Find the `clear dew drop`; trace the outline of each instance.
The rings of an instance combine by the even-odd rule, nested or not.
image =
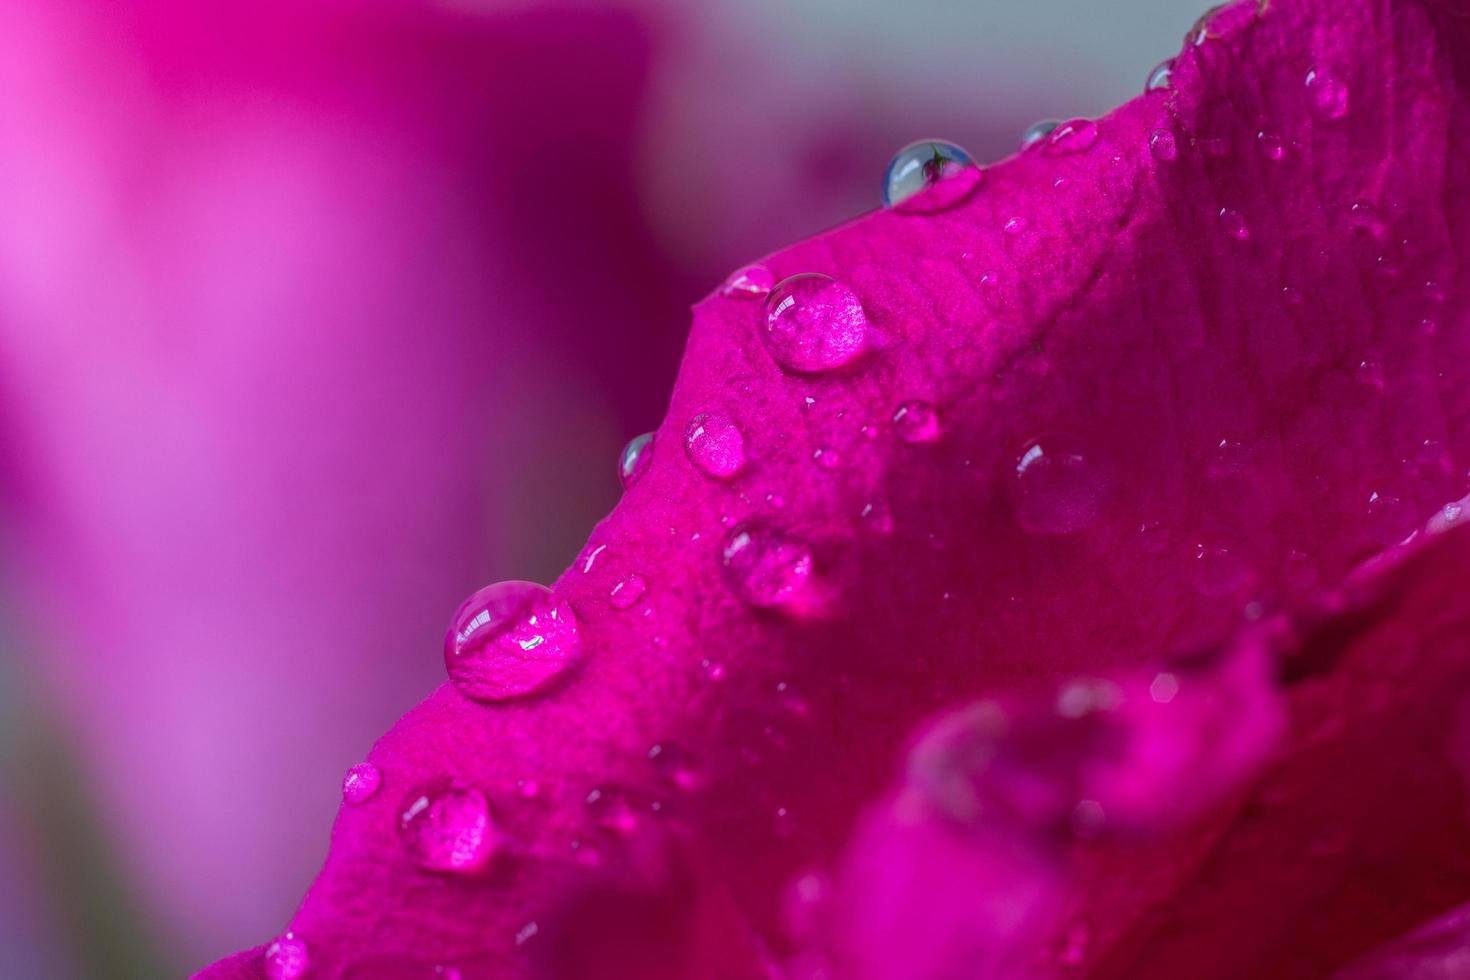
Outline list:
[[[577,621],[569,605],[539,583],[508,581],[487,586],[470,596],[455,613],[444,642],[444,659],[450,679],[462,694],[480,702],[497,702],[528,695],[548,685],[580,660],[581,646]]]
[[[745,466],[746,458],[743,432],[729,417],[719,413],[702,413],[691,420],[685,435],[685,448],[689,459],[701,472],[715,479],[728,480],[738,475]]]
[[[1050,134],[1045,144],[1045,152],[1049,155],[1058,156],[1075,154],[1091,150],[1096,144],[1099,137],[1099,129],[1094,120],[1078,118],[1064,122]]]
[[[1175,160],[1178,154],[1177,141],[1173,132],[1165,129],[1158,129],[1153,132],[1150,138],[1150,151],[1155,159],[1166,162]]]
[[[632,487],[642,476],[652,461],[654,433],[650,432],[634,437],[624,446],[619,456],[618,471],[621,484],[625,490]]]
[[[1318,118],[1330,121],[1340,119],[1346,115],[1349,107],[1349,93],[1346,84],[1329,72],[1319,67],[1312,67],[1305,76],[1305,84],[1311,109]]]
[[[1017,518],[1024,531],[1034,534],[1057,535],[1076,533],[1091,525],[1100,515],[1110,488],[1110,481],[1104,468],[1071,440],[1064,437],[1049,437],[1031,442],[1019,457],[1012,486],[1013,501]]]
[[[816,273],[805,273],[788,278],[777,285],[767,299],[762,339],[773,360],[785,371],[797,373],[818,373],[839,368],[863,354],[870,341],[868,319],[858,299],[846,285],[828,276]]]
[[[976,165],[972,156],[955,144],[942,140],[923,140],[905,146],[891,160],[884,174],[883,199],[886,206],[902,211],[930,213],[943,210],[958,204],[971,194],[981,181],[983,173]]]
[[[892,418],[895,432],[902,441],[913,444],[932,443],[940,437],[938,414],[932,403],[921,399],[911,399],[900,403]]]
[[[1150,73],[1146,81],[1145,92],[1150,93],[1168,90],[1171,86],[1171,81],[1173,66],[1173,59],[1168,59],[1158,64]]]
[[[1052,133],[1061,124],[1061,120],[1053,119],[1045,119],[1034,123],[1023,132],[1019,145],[1022,152],[1033,148]]]
[[[1218,218],[1221,229],[1228,237],[1240,242],[1248,241],[1252,235],[1249,226],[1239,211],[1228,207],[1219,209]]]
[[[495,852],[497,842],[488,802],[479,790],[450,779],[440,779],[410,794],[404,803],[399,822],[399,836],[407,854],[415,863],[429,870],[454,873],[470,873],[482,867]]]
[[[382,780],[381,772],[377,766],[369,762],[363,762],[351,766],[344,775],[341,790],[343,803],[353,806],[360,805],[373,797],[380,787]]]
[[[647,585],[645,579],[637,573],[632,573],[618,580],[612,587],[609,594],[609,602],[615,608],[621,610],[627,609],[638,603],[647,591]]]
[[[735,526],[726,536],[722,550],[723,571],[728,585],[742,601],[756,608],[775,608],[795,603],[810,589],[813,572],[813,557],[807,545],[777,529],[755,524]]]
[[[269,980],[297,980],[305,976],[309,963],[308,949],[305,942],[288,931],[271,942],[264,953],[263,961],[265,977]]]
[[[1256,145],[1259,152],[1264,158],[1273,161],[1280,161],[1285,157],[1286,151],[1285,143],[1279,134],[1266,130],[1262,130],[1257,133],[1256,140]]]
[[[754,264],[743,267],[732,274],[721,287],[720,294],[726,298],[747,299],[759,299],[769,294],[775,282],[774,276],[766,266],[759,264]]]
[[[1009,219],[1003,227],[1004,232],[1008,235],[1015,237],[1019,236],[1025,233],[1029,227],[1029,220],[1022,216],[1016,216]]]

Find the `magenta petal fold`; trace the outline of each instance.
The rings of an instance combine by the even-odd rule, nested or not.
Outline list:
[[[998,960],[1042,976],[1083,966],[1094,976],[1313,976],[1470,897],[1470,876],[1445,853],[1462,792],[1437,770],[1420,785],[1404,758],[1438,744],[1407,706],[1456,686],[1433,684],[1466,634],[1442,576],[1463,580],[1464,546],[1453,533],[1405,564],[1402,615],[1321,597],[1463,493],[1470,454],[1470,370],[1462,262],[1470,243],[1464,83],[1470,74],[1470,26],[1458,5],[1427,0],[1249,0],[1209,17],[1176,60],[1171,85],[987,172],[979,191],[940,213],[880,212],[766,258],[774,279],[821,272],[847,285],[866,319],[860,353],[830,365],[773,361],[760,301],[716,294],[697,306],[684,362],[648,466],[555,589],[576,615],[583,659],[574,677],[537,695],[486,707],[445,685],[405,717],[368,753],[383,779],[372,799],[340,811],[324,869],[286,929],[309,950],[308,977],[762,977],[779,964],[794,975],[818,975],[798,894],[842,867],[865,805],[889,790],[913,730],[939,710],[1003,692],[1044,690],[1071,676],[1120,677],[1127,730],[1144,734],[1077,767],[1087,803],[1128,816],[1129,834],[1103,834],[1091,808],[1073,809],[1065,843],[991,857],[900,821],[859,882],[910,867],[913,892],[963,895],[966,880],[1012,882],[1022,895],[995,934],[1022,938]],[[453,786],[474,801],[495,851],[469,875],[423,869],[403,839],[428,786]],[[1198,650],[1239,650],[1208,664],[1214,698],[1155,713],[1157,664],[1200,665]],[[953,977],[935,947],[892,961],[876,930],[849,960],[857,977]],[[741,465],[710,472],[682,443],[699,416],[724,418],[741,434]],[[1298,853],[1318,840],[1317,798],[1351,810],[1342,848],[1318,866]],[[1282,620],[1311,635],[1255,652],[1240,625],[1280,609],[1319,612]],[[1236,743],[1202,722],[1222,698],[1261,721]],[[226,961],[204,977],[265,976],[268,951]],[[920,402],[936,413],[922,440],[894,416]],[[611,598],[635,574],[646,590],[629,606]],[[956,930],[982,935],[987,923],[954,916]]]

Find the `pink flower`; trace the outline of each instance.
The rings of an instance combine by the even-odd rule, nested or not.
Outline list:
[[[921,978],[1077,975],[1130,978],[1323,976],[1470,897],[1457,717],[1466,692],[1466,531],[1415,531],[1462,493],[1470,442],[1470,363],[1459,264],[1470,243],[1465,148],[1470,20],[1439,0],[1246,0],[1207,19],[1175,62],[1170,84],[1095,122],[1069,123],[1040,151],[990,168],[977,191],[945,211],[884,211],[766,258],[774,279],[819,272],[843,283],[861,308],[799,319],[795,329],[842,332],[772,349],[762,302],[716,294],[697,307],[686,357],[649,464],[555,589],[577,618],[577,669],[561,683],[489,706],[444,685],[373,747],[381,787],[338,815],[326,864],[287,929],[306,951],[305,977],[736,977],[769,975]],[[692,419],[717,413],[742,435],[739,471],[712,475],[681,449]],[[890,420],[917,399],[934,407],[937,438],[901,439]],[[212,978],[283,975],[255,950],[205,971]],[[610,596],[632,574],[646,584],[640,601],[621,607]],[[905,775],[903,747],[922,731]]]

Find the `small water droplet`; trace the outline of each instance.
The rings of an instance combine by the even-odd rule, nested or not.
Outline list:
[[[1185,45],[1196,46],[1202,45],[1215,36],[1211,28],[1212,20],[1229,4],[1216,4],[1204,12],[1193,24],[1185,36]]]
[[[622,835],[630,834],[638,828],[640,821],[638,814],[625,792],[619,787],[609,785],[593,788],[584,799],[589,816],[600,827]]]
[[[829,470],[838,468],[842,462],[840,453],[836,450],[829,447],[820,447],[813,451],[813,460],[818,466]]]
[[[932,403],[921,399],[909,399],[899,405],[893,417],[895,432],[902,441],[913,444],[930,443],[936,441],[940,435],[938,414]]]
[[[1358,364],[1356,371],[1357,378],[1360,383],[1381,393],[1384,389],[1385,383],[1384,371],[1381,362],[1374,359],[1365,359]]]
[[[580,660],[581,647],[577,621],[569,605],[540,584],[521,581],[495,583],[474,593],[456,611],[444,641],[444,658],[450,679],[463,695],[482,702],[502,701],[530,694],[550,683]]]
[[[1053,535],[1074,533],[1083,530],[1098,518],[1109,489],[1110,481],[1103,467],[1065,437],[1048,437],[1031,442],[1018,459],[1012,495],[1018,521],[1027,533]]]
[[[866,503],[860,512],[860,517],[865,525],[873,531],[881,535],[890,534],[894,528],[893,518],[887,505],[880,501],[873,501]]]
[[[725,537],[722,554],[725,577],[732,590],[746,603],[761,609],[787,605],[797,600],[810,588],[813,565],[812,553],[806,545],[776,529],[759,525],[739,525]]]
[[[693,417],[686,431],[685,446],[688,457],[697,468],[708,476],[722,480],[732,479],[742,471],[746,461],[744,438],[740,429],[729,417],[718,413],[704,413]]]
[[[1357,200],[1349,206],[1347,216],[1348,226],[1353,232],[1369,236],[1373,239],[1381,241],[1387,234],[1388,226],[1381,216],[1377,208],[1371,201]]]
[[[661,742],[650,747],[647,756],[649,763],[661,778],[681,790],[688,792],[696,791],[703,784],[703,775],[690,753],[677,744],[670,742]]]
[[[1235,553],[1224,547],[1199,545],[1196,550],[1196,565],[1193,580],[1196,591],[1203,595],[1211,597],[1222,597],[1234,594],[1244,587],[1250,579],[1249,569]]]
[[[411,859],[424,868],[437,871],[464,873],[474,871],[486,863],[496,849],[497,842],[487,800],[479,790],[450,779],[441,779],[411,794],[405,802],[399,825],[400,838]]]
[[[642,576],[632,572],[614,584],[609,595],[609,602],[614,608],[622,610],[630,608],[642,598],[647,589],[646,582]]]
[[[1269,160],[1279,161],[1284,158],[1286,151],[1285,143],[1279,135],[1270,131],[1262,130],[1257,133],[1256,142],[1257,147],[1262,156]]]
[[[724,680],[726,673],[724,665],[720,662],[706,658],[701,661],[701,667],[710,681],[718,682]]]
[[[625,490],[633,486],[649,467],[653,454],[653,444],[654,433],[650,432],[634,437],[624,446],[619,457],[618,470],[621,484]]]
[[[1221,227],[1225,234],[1237,241],[1244,242],[1250,239],[1251,231],[1243,216],[1237,210],[1229,208],[1220,208],[1218,218]]]
[[[910,144],[899,151],[890,162],[884,176],[883,199],[886,206],[905,211],[930,213],[951,207],[963,201],[980,184],[983,173],[966,151],[954,144],[943,140],[925,140]]]
[[[1177,157],[1177,141],[1173,132],[1165,129],[1158,129],[1153,132],[1150,138],[1150,149],[1153,156],[1160,161],[1174,161]]]
[[[270,943],[264,954],[264,969],[267,980],[298,980],[305,975],[309,965],[308,949],[305,942],[288,931]]]
[[[1155,703],[1166,704],[1171,702],[1178,693],[1180,686],[1178,675],[1170,672],[1160,672],[1155,676],[1150,685],[1150,696]]]
[[[1098,126],[1093,120],[1077,118],[1063,123],[1052,132],[1045,143],[1045,152],[1049,155],[1057,156],[1075,154],[1089,150],[1097,143],[1099,136]]]
[[[539,932],[539,926],[537,922],[531,921],[522,926],[515,934],[514,939],[515,943],[518,947],[524,945],[531,940],[536,937]]]
[[[1347,114],[1349,103],[1349,93],[1346,85],[1332,74],[1318,67],[1314,67],[1307,72],[1305,83],[1312,111],[1320,118],[1328,121],[1340,119]]]
[[[1173,64],[1173,59],[1168,59],[1158,64],[1150,73],[1146,81],[1145,92],[1151,93],[1170,89]]]
[[[1009,219],[1004,226],[1005,233],[1014,237],[1024,234],[1029,226],[1029,221],[1025,217],[1017,216]]]
[[[784,839],[790,839],[796,831],[795,817],[787,807],[777,807],[773,815],[773,829],[777,837]]]
[[[816,373],[838,368],[861,355],[868,347],[868,320],[858,299],[846,285],[822,274],[808,273],[790,277],[777,285],[767,299],[765,323],[762,338],[772,358],[787,372]]]
[[[1034,147],[1053,132],[1061,124],[1061,120],[1053,119],[1045,119],[1034,123],[1023,132],[1020,142],[1020,150],[1024,152]]]
[[[344,775],[342,783],[342,798],[344,803],[354,806],[362,804],[374,796],[381,784],[381,772],[376,765],[369,762],[362,762],[350,767]]]
[[[1367,512],[1369,531],[1375,541],[1382,546],[1388,547],[1402,542],[1419,527],[1419,522],[1416,510],[1412,503],[1392,493],[1375,491],[1370,494]]]
[[[728,298],[751,299],[761,298],[770,293],[775,281],[774,276],[768,268],[760,264],[753,264],[744,267],[731,274],[720,289],[721,295]]]

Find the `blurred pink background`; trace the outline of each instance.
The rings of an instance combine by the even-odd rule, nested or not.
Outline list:
[[[889,153],[915,137],[946,136],[987,162],[1011,154],[1021,131],[1039,117],[1097,114],[1134,95],[1200,12],[1194,0],[980,0],[531,3],[254,3],[223,11],[185,0],[133,4],[14,0],[0,32],[0,767],[0,958],[6,977],[171,977],[272,935],[287,918],[323,855],[343,769],[442,678],[439,645],[447,616],[466,592],[494,578],[553,578],[617,498],[616,451],[659,419],[681,350],[687,307],[742,262],[876,206]]]

